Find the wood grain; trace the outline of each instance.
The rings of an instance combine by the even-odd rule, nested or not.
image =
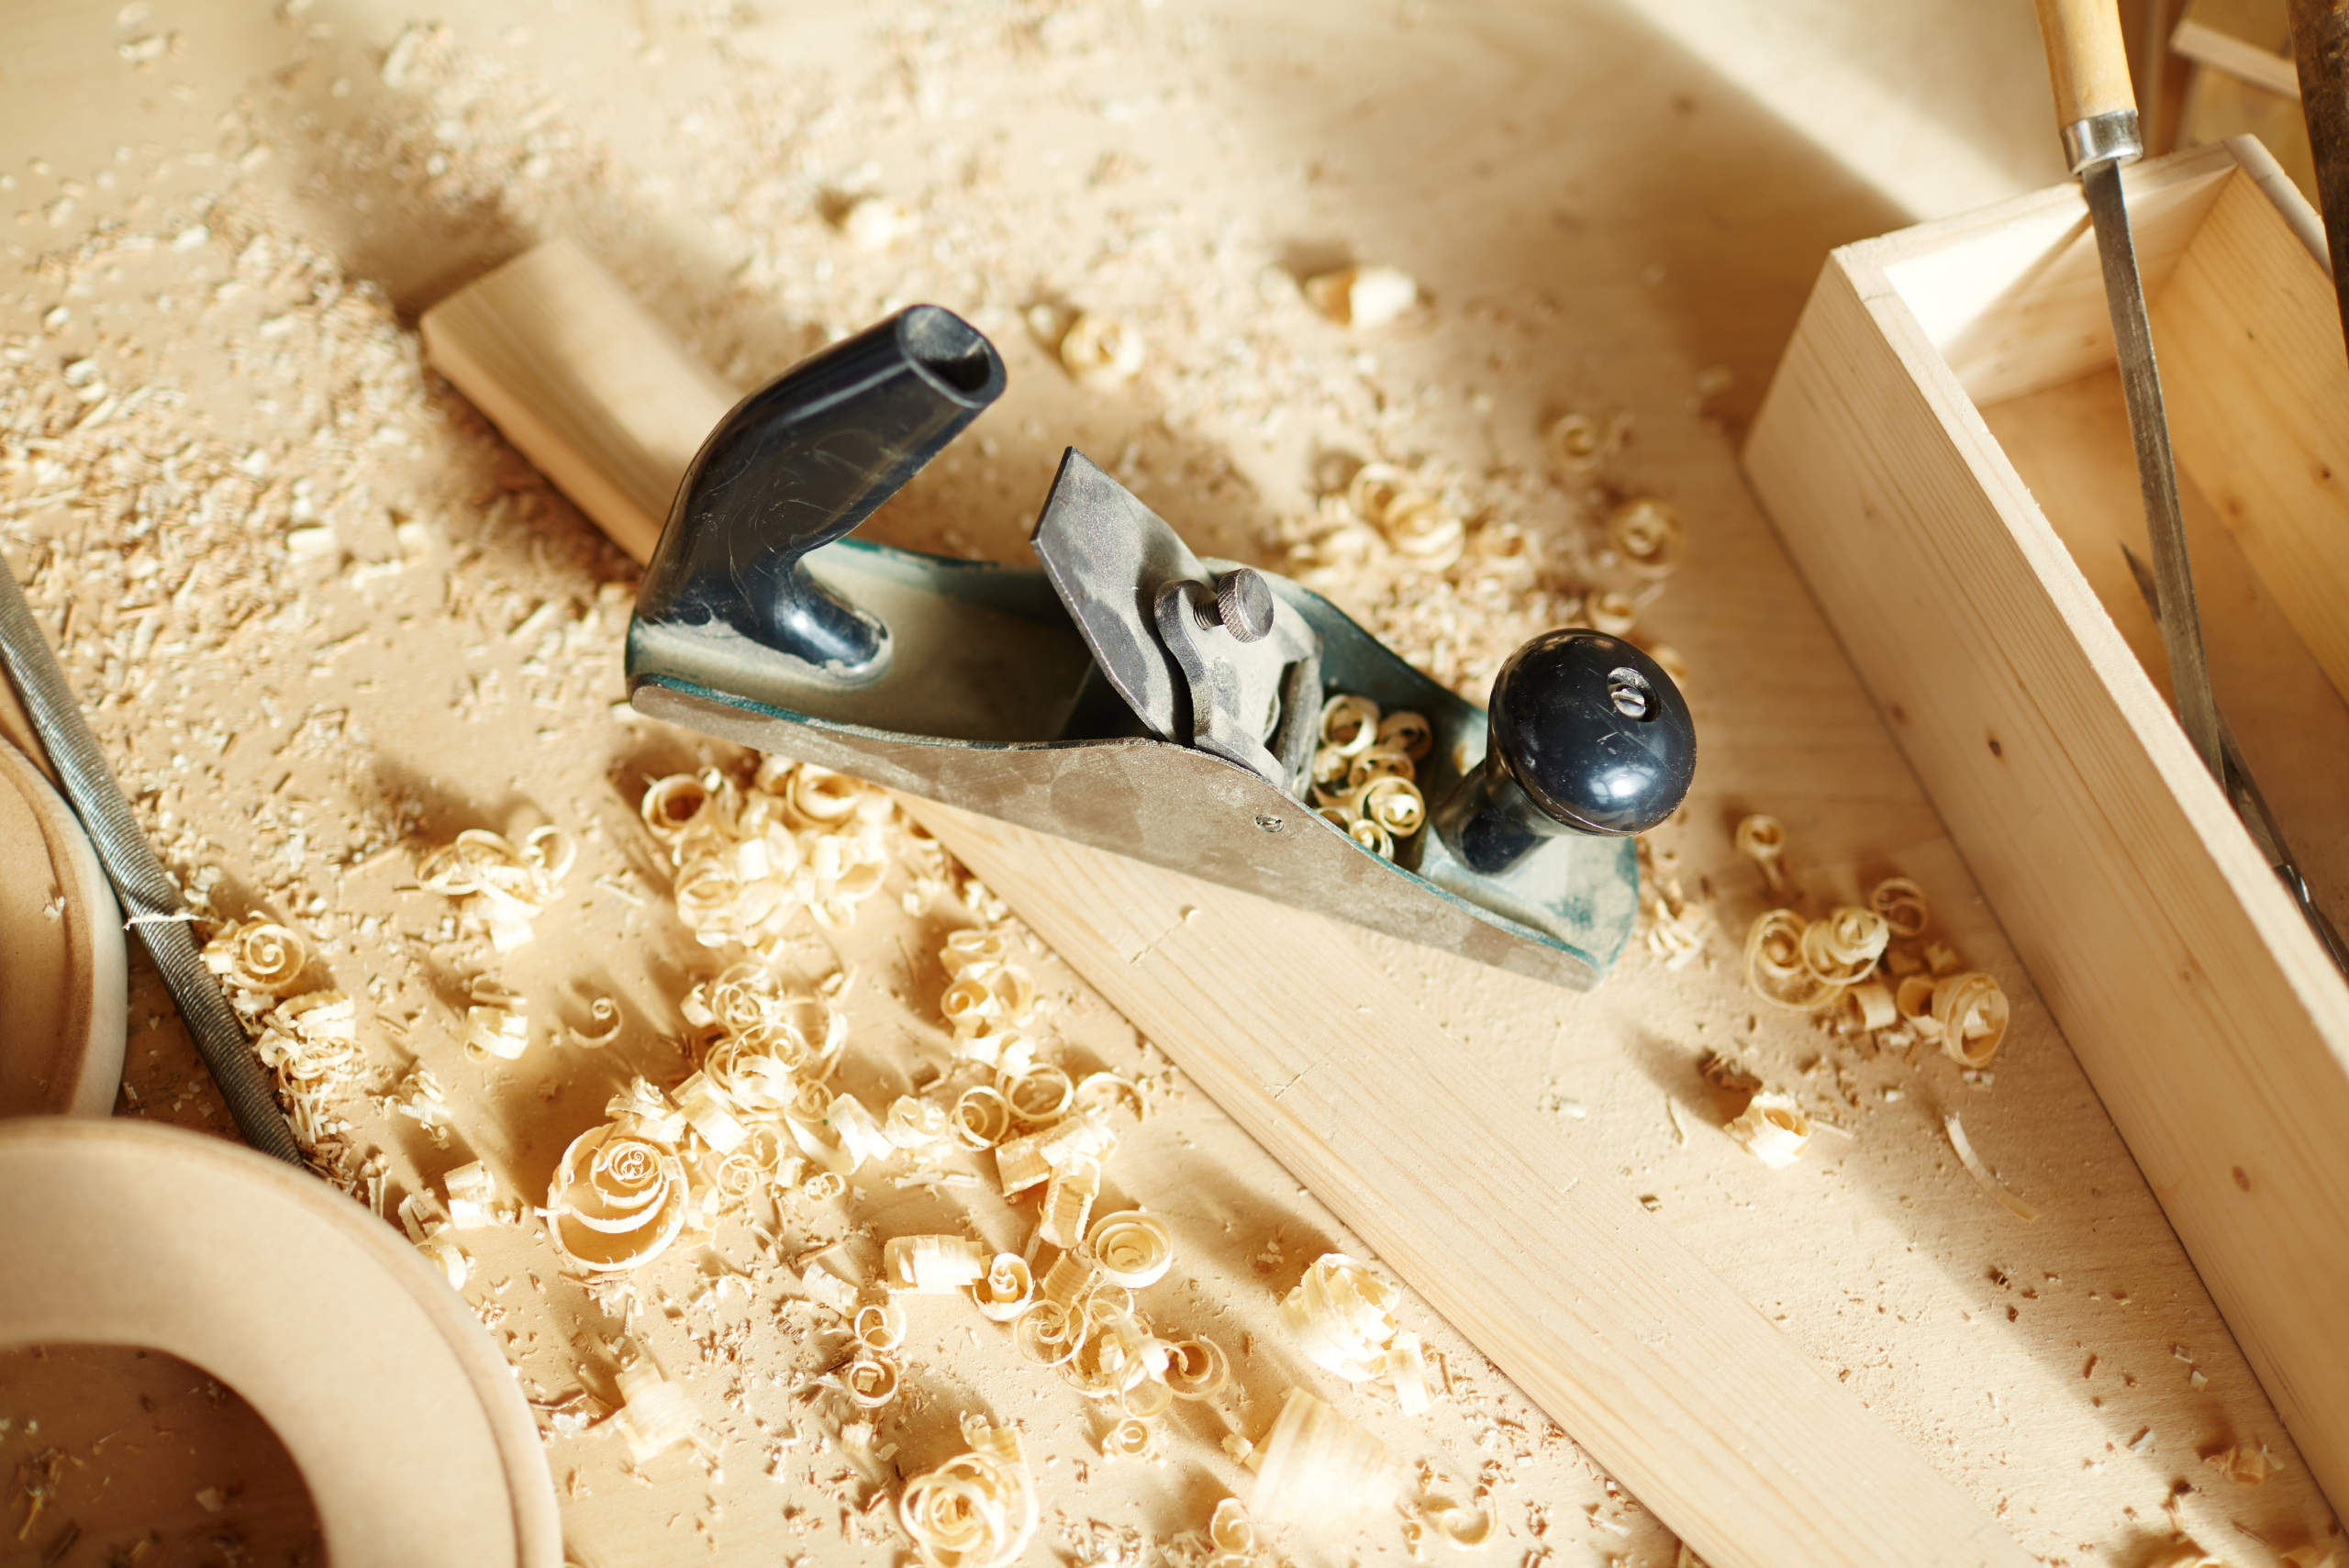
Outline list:
[[[1437,1031],[1335,921],[931,803],[908,800],[908,808],[1020,911],[1021,917],[1571,1434],[1713,1564],[2026,1562],[1986,1515],[1812,1367],[1774,1327],[1669,1238],[1609,1176],[1545,1134],[1534,1112],[1497,1089],[1464,1048]]]
[[[1478,1087],[1475,1070],[1335,924],[1140,863],[921,802],[918,813],[1089,982],[1161,1047],[1567,1430],[1719,1568],[1807,1563],[2018,1564],[2027,1560],[1987,1516],[1817,1372],[1792,1345],[1602,1175],[1563,1154],[1536,1154],[1543,1140],[1503,1095]],[[541,250],[435,309],[434,361],[483,406],[520,411],[520,428],[619,431],[617,440],[563,447],[562,484],[609,450],[649,451],[659,443],[629,436],[648,384],[691,387],[688,370],[651,365],[659,345],[640,336],[629,353],[646,381],[610,380],[567,367],[568,328],[542,336],[536,324],[604,313],[613,285],[573,250],[547,263]]]
[[[2047,56],[2059,127],[2106,114],[2134,111],[2136,105],[2116,0],[2037,0],[2037,11]]]
[[[1758,493],[1871,690],[2316,1474],[2335,1500],[2349,1496],[2349,1348],[2339,1331],[2338,1303],[2349,1297],[2349,993],[2310,934],[1924,328],[1887,268],[1994,220],[1996,213],[1846,248],[1831,259],[1749,441],[1745,462]],[[2148,168],[2144,184],[2202,177],[2198,154]],[[2306,259],[2290,229],[2272,215],[2266,244]],[[2050,198],[2024,198],[2012,214],[2032,222]]]
[[[428,357],[635,561],[649,561],[683,469],[736,395],[723,382],[678,349],[658,322],[613,279],[566,239],[540,245],[427,311],[419,323]]]
[[[2269,197],[2246,181],[2235,181],[2218,200],[2162,295],[2154,315],[2178,460],[2212,503],[2296,632],[2341,693],[2349,693],[2349,357],[2344,357],[2332,282],[2305,249],[2275,243],[2276,220]]]

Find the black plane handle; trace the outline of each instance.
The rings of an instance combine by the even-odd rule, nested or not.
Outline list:
[[[848,535],[961,432],[1006,387],[1006,369],[993,344],[961,317],[939,306],[918,304],[807,358],[734,406],[706,439],[682,480],[640,591],[637,614],[648,621],[725,629],[807,664],[818,678],[852,684],[875,679],[888,664],[893,639],[885,624],[817,583],[801,562],[809,552]]]

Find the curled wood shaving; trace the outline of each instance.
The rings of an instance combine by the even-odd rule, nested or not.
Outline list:
[[[692,1073],[672,1092],[672,1099],[688,1124],[711,1149],[723,1155],[738,1149],[749,1136],[748,1129],[735,1117],[725,1095],[704,1071]]]
[[[1607,538],[1622,568],[1643,578],[1660,579],[1675,571],[1686,550],[1683,525],[1673,508],[1653,497],[1638,497],[1619,505],[1609,516]]]
[[[1909,878],[1896,876],[1880,881],[1870,892],[1868,906],[1886,918],[1894,938],[1907,941],[1921,936],[1931,922],[1930,904],[1920,885]]]
[[[1775,1005],[1803,1012],[1831,1005],[1841,988],[1812,973],[1806,960],[1802,939],[1808,923],[1791,910],[1775,909],[1759,916],[1749,929],[1744,954],[1748,987]]]
[[[1230,1377],[1229,1357],[1217,1342],[1203,1336],[1176,1341],[1170,1346],[1167,1363],[1163,1375],[1166,1386],[1177,1400],[1205,1400],[1221,1390]]]
[[[1811,1121],[1792,1096],[1780,1092],[1767,1091],[1756,1094],[1742,1113],[1724,1127],[1731,1137],[1768,1168],[1781,1169],[1798,1162],[1813,1133]]]
[[[1416,761],[1432,746],[1432,728],[1423,715],[1407,711],[1383,716],[1377,704],[1364,696],[1340,693],[1325,701],[1319,718],[1320,744],[1315,755],[1311,799],[1319,813],[1375,853],[1392,859],[1397,846],[1424,828],[1429,807],[1416,780]],[[1368,464],[1356,474],[1350,489],[1359,505],[1383,517],[1395,506],[1419,504],[1414,495],[1397,490],[1405,477],[1387,465]]]
[[[597,996],[590,1001],[588,1011],[591,1023],[596,1027],[591,1030],[571,1029],[566,1031],[570,1042],[584,1049],[602,1049],[613,1043],[622,1031],[623,1021],[618,1004],[610,997]]]
[[[1105,1162],[1116,1147],[1116,1135],[1097,1118],[1088,1114],[1069,1117],[1048,1128],[997,1144],[995,1153],[1001,1190],[1007,1197],[1048,1181],[1057,1168],[1078,1159]]]
[[[1105,1457],[1112,1459],[1146,1457],[1154,1447],[1155,1429],[1148,1420],[1128,1415],[1117,1421],[1105,1430],[1100,1440],[1100,1449]]]
[[[1059,342],[1059,355],[1065,369],[1078,382],[1097,386],[1114,386],[1130,380],[1142,367],[1147,352],[1141,336],[1132,327],[1115,318],[1083,311],[1073,319]]]
[[[573,1264],[594,1273],[634,1269],[656,1256],[675,1238],[685,1222],[690,1195],[685,1166],[672,1143],[647,1134],[652,1125],[634,1117],[593,1129],[574,1139],[560,1161],[547,1206],[550,1233],[558,1252]]]
[[[1687,898],[1678,879],[1658,879],[1642,877],[1642,900],[1648,917],[1644,940],[1669,971],[1682,969],[1703,954],[1716,922],[1709,908]]]
[[[487,934],[497,952],[509,952],[530,940],[533,921],[551,902],[576,858],[576,844],[563,829],[547,825],[532,830],[518,846],[499,834],[484,829],[465,829],[450,844],[429,852],[418,866],[418,882],[428,890],[446,895],[456,905],[462,925]]]
[[[476,1161],[449,1171],[442,1179],[450,1223],[456,1229],[477,1229],[502,1223],[497,1180],[484,1162]]]
[[[2009,1023],[2009,1003],[1996,979],[1978,972],[1954,974],[1938,982],[1932,990],[1932,1018],[1938,1029],[1944,1053],[1965,1068],[1978,1069],[1990,1063],[2003,1041]]]
[[[1637,606],[1629,596],[1620,592],[1609,590],[1592,593],[1585,602],[1584,612],[1593,628],[1612,636],[1625,636],[1632,630],[1637,619]]]
[[[1335,1535],[1353,1528],[1394,1491],[1396,1477],[1384,1445],[1313,1395],[1292,1387],[1269,1435],[1248,1457],[1256,1473],[1251,1512],[1272,1521],[1303,1527]]]
[[[1244,1506],[1237,1497],[1227,1497],[1219,1501],[1211,1515],[1208,1529],[1209,1540],[1219,1552],[1252,1557],[1259,1549],[1259,1541],[1253,1523],[1249,1518]]]
[[[1093,1204],[1101,1189],[1101,1164],[1096,1160],[1079,1155],[1054,1168],[1047,1185],[1038,1233],[1044,1240],[1060,1247],[1073,1249],[1084,1241]]]
[[[902,1344],[907,1331],[907,1319],[903,1308],[893,1301],[864,1305],[857,1309],[851,1327],[859,1342],[867,1351],[880,1352],[895,1351]]]
[[[682,1385],[669,1380],[647,1358],[622,1368],[615,1376],[622,1404],[614,1420],[627,1442],[633,1460],[640,1463],[682,1442],[696,1440],[702,1424],[698,1412]]]
[[[1011,1130],[1013,1119],[1009,1105],[1001,1092],[990,1085],[974,1085],[963,1090],[955,1102],[951,1117],[953,1134],[957,1142],[974,1151],[997,1146]]]
[[[956,1295],[985,1276],[991,1262],[990,1254],[981,1244],[961,1237],[943,1235],[917,1235],[893,1238],[884,1245],[882,1272],[884,1286],[894,1292],[920,1295]]]
[[[1564,478],[1578,478],[1596,470],[1620,450],[1632,424],[1629,415],[1619,413],[1604,422],[1584,413],[1569,412],[1552,422],[1543,434],[1543,450],[1551,464]]]
[[[1891,929],[1885,917],[1869,909],[1841,906],[1825,919],[1809,923],[1801,933],[1801,952],[1806,966],[1819,980],[1839,988],[1860,980],[1874,971],[1888,942]]]
[[[1341,1253],[1328,1253],[1309,1266],[1281,1305],[1282,1320],[1304,1354],[1316,1364],[1352,1383],[1385,1382],[1408,1413],[1426,1409],[1429,1400],[1419,1337],[1403,1331],[1394,1314],[1396,1298],[1392,1286],[1367,1266]]]
[[[1854,1029],[1870,1033],[1893,1027],[1899,1019],[1893,991],[1879,981],[1869,980],[1851,986],[1843,995],[1842,1004]]]
[[[843,1376],[843,1385],[851,1399],[861,1407],[874,1408],[885,1405],[895,1398],[899,1387],[900,1375],[895,1361],[884,1354],[869,1351],[853,1361]]]
[[[1735,830],[1735,847],[1738,853],[1754,862],[1760,869],[1768,890],[1775,893],[1784,888],[1785,881],[1782,861],[1786,841],[1785,828],[1777,819],[1765,814],[1748,815],[1739,822]]]
[[[1098,1264],[1083,1251],[1068,1251],[1061,1253],[1047,1272],[1041,1287],[1043,1299],[1065,1308],[1074,1307],[1102,1277]]]
[[[1015,1320],[1014,1343],[1024,1358],[1042,1366],[1061,1366],[1075,1357],[1084,1343],[1085,1326],[1081,1316],[1063,1304],[1047,1298],[1039,1302]]]
[[[899,1501],[899,1519],[928,1568],[1008,1568],[1024,1550],[1037,1522],[1038,1511],[1031,1478],[1015,1429],[991,1427],[977,1418],[965,1416],[963,1429],[972,1451],[908,1480]]]
[[[856,906],[881,889],[889,860],[885,839],[896,828],[895,805],[877,788],[815,766],[771,757],[762,760],[748,788],[718,769],[662,778],[649,785],[641,803],[641,817],[676,868],[674,891],[679,916],[704,946],[734,944],[771,952],[803,911],[819,927],[841,929],[853,921]]]
[[[1130,1418],[1154,1422],[1172,1407],[1175,1396],[1163,1382],[1154,1378],[1146,1377],[1140,1381],[1128,1384],[1117,1395],[1118,1407]]]
[[[1975,1152],[1956,1114],[1944,1117],[1945,1131],[1962,1163],[1984,1191],[2019,1218],[2028,1223],[2036,1219],[2036,1212],[2001,1185]]]
[[[983,1315],[996,1322],[1008,1322],[1028,1310],[1037,1300],[1035,1282],[1028,1262],[1015,1252],[996,1253],[984,1278],[974,1282],[969,1290]]]
[[[2281,1465],[2265,1443],[2254,1446],[2234,1444],[2202,1456],[2204,1462],[2232,1483],[2250,1486],[2262,1485],[2268,1475],[2281,1469]]]
[[[1419,301],[1419,286],[1412,275],[1390,266],[1356,267],[1342,269],[1311,278],[1304,285],[1305,295],[1316,310],[1339,326],[1366,328],[1390,324],[1410,309]]]
[[[306,941],[294,929],[256,917],[223,930],[207,943],[202,953],[207,968],[228,988],[282,997],[294,993],[311,959]]]
[[[1157,1283],[1170,1269],[1174,1253],[1171,1235],[1163,1220],[1140,1209],[1105,1215],[1091,1224],[1085,1236],[1083,1246],[1108,1282],[1131,1289],[1140,1289]]]
[[[477,987],[475,995],[485,998],[467,1007],[462,1043],[467,1058],[477,1062],[494,1060],[518,1060],[527,1050],[530,1034],[525,1005],[517,997],[498,995],[495,1000],[485,999],[491,995]]]

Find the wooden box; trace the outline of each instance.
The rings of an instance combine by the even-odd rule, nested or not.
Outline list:
[[[1829,260],[1753,427],[1744,458],[1751,482],[2334,1507],[2349,1513],[2349,990],[2172,718],[2159,640],[2118,544],[2145,552],[2143,517],[2093,235],[2077,187],[2067,186],[1839,250]],[[2325,906],[2349,924],[2349,371],[2316,217],[2248,139],[2132,168],[2124,177],[2187,503],[2191,548],[2220,704]]]

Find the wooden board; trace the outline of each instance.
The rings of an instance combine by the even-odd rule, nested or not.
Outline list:
[[[1530,1114],[1497,1102],[1470,1062],[1368,962],[1339,925],[1142,864],[922,802],[917,813],[1067,960],[1572,1434],[1712,1562],[1728,1565],[1809,1562],[2019,1562],[2026,1560],[1980,1511],[1826,1381],[1759,1315],[1676,1246],[1631,1198],[1562,1151],[1541,1160]],[[486,411],[522,411],[501,427],[558,481],[598,498],[624,488],[604,480],[603,451],[651,450],[640,422],[681,421],[676,404],[642,395],[640,386],[692,386],[685,350],[640,335],[629,357],[648,376],[637,384],[570,372],[572,325],[612,317],[621,291],[573,248],[528,253],[431,313],[436,362]],[[591,446],[562,437],[582,428],[611,433]],[[1897,1494],[1909,1505],[1889,1514],[1873,1499]],[[475,350],[476,334],[501,344],[498,358]],[[713,424],[727,405],[703,404]]]
[[[2290,28],[2284,0],[2189,0],[2171,37],[2171,46],[2179,55],[2223,72],[2266,91],[2298,101],[2299,90],[2291,45]]]
[[[2339,1332],[2337,1303],[2349,1297],[2349,995],[2188,745],[2168,710],[1982,419],[1943,344],[1968,335],[1963,318],[1930,331],[1906,300],[1920,259],[1956,244],[1980,249],[2007,222],[2027,234],[2081,210],[2077,192],[2061,189],[1947,226],[1932,225],[1839,250],[1828,265],[1746,449],[1748,473],[1899,740],[2313,1468],[2335,1498],[2349,1495],[2349,1348]],[[2223,150],[2178,156],[2132,174],[2132,205],[2208,195],[2214,171],[2249,185]],[[2033,264],[2025,260],[1990,313],[2027,318]],[[2271,212],[2269,244],[2298,250],[2300,241]]]
[[[2162,293],[2155,316],[2178,462],[2208,496],[2301,642],[2327,673],[2337,691],[2349,694],[2349,473],[2337,467],[2349,427],[2349,354],[2344,354],[2332,282],[2320,261],[2300,246],[2276,244],[2272,199],[2246,181],[2232,181],[2217,201]]]
[[[70,808],[28,757],[0,740],[0,1117],[42,1114],[108,1115],[121,1080],[126,1025],[127,952],[119,909],[88,838]]]

